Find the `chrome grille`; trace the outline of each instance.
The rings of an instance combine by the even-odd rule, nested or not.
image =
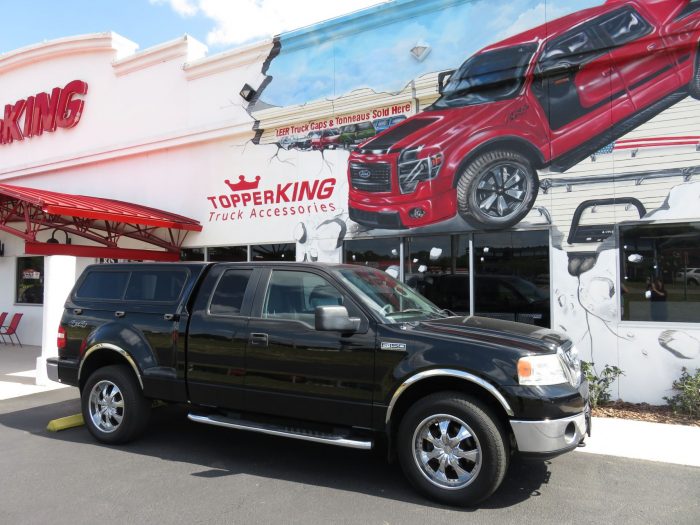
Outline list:
[[[353,189],[369,192],[391,192],[391,172],[389,164],[383,163],[350,163],[350,181]]]

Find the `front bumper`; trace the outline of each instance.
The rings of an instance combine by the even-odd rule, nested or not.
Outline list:
[[[567,452],[577,447],[580,442],[584,439],[586,434],[590,435],[590,411],[587,406],[584,411],[575,415],[559,419],[535,420],[511,420],[510,422],[515,438],[519,452],[525,454],[552,456]]]
[[[426,198],[415,198],[414,194],[398,197],[381,194],[374,195],[351,189],[349,200],[349,214],[351,219],[359,224],[375,228],[396,229],[404,229],[424,226],[450,219],[456,214],[456,193],[452,190]],[[411,211],[415,209],[421,209],[422,217],[411,217]]]

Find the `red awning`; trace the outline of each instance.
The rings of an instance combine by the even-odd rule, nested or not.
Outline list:
[[[68,194],[4,184],[0,184],[0,229],[25,239],[25,253],[46,255],[70,255],[93,257],[125,259],[178,260],[180,247],[189,231],[201,231],[202,227],[198,221],[172,213],[148,207],[116,200]],[[161,250],[125,248],[119,246],[119,241],[124,238],[133,239],[159,248]],[[37,242],[37,233],[54,230],[50,242]],[[90,242],[87,244],[70,244],[70,235],[81,237]],[[66,231],[66,238],[55,236],[55,230]],[[21,228],[15,223],[23,223]]]

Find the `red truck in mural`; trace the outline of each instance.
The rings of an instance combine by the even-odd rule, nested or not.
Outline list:
[[[564,171],[690,94],[700,100],[700,0],[611,0],[600,6],[578,11],[484,48],[464,62],[440,88],[440,98],[420,113],[360,144],[349,156],[349,217],[357,223],[374,228],[399,229],[429,225],[458,215],[477,228],[492,229],[507,228],[521,221],[531,209],[538,194],[539,182],[536,170],[549,167],[553,171]]]

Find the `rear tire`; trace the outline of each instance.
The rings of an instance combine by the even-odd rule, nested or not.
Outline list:
[[[397,440],[398,457],[404,473],[412,485],[420,492],[429,498],[449,505],[462,506],[472,506],[491,496],[503,481],[509,463],[509,446],[507,437],[499,421],[488,407],[477,399],[457,392],[442,392],[425,397],[412,406],[401,421]]]
[[[97,369],[88,379],[81,393],[81,404],[83,419],[90,433],[99,441],[110,444],[116,444],[125,443],[132,440],[142,433],[146,426],[150,415],[151,402],[143,396],[141,389],[131,369],[124,365],[112,365]]]
[[[528,214],[536,199],[539,187],[538,175],[525,155],[509,150],[494,150],[479,155],[466,166],[457,182],[457,202],[459,215],[472,225],[486,229],[505,229],[518,223]]]

